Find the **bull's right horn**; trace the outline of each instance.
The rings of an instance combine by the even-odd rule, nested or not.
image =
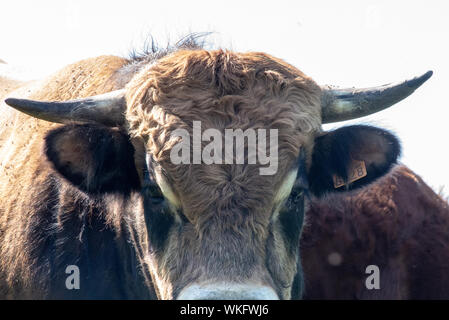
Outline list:
[[[121,89],[104,94],[89,97],[81,99],[58,102],[47,102],[25,99],[7,98],[4,103],[20,111],[37,118],[52,122],[63,123],[84,122],[92,122],[101,123],[108,126],[119,126],[124,124],[125,120],[124,112],[126,107],[125,90]]]

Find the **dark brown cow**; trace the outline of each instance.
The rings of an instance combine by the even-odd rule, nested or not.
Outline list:
[[[305,277],[305,299],[449,299],[449,204],[429,187],[420,177],[404,166],[397,166],[392,172],[365,188],[353,191],[346,194],[330,195],[320,200],[313,200],[307,213],[301,244],[301,253]],[[379,288],[367,288],[366,281],[373,271],[366,272],[366,268],[372,264],[379,268]]]
[[[431,76],[431,72],[407,82],[362,90],[321,87],[299,70],[283,61],[263,53],[238,53],[222,50],[207,51],[186,42],[172,51],[131,59],[106,56],[89,59],[70,65],[46,79],[28,84],[11,93],[0,107],[0,295],[13,298],[128,298],[195,299],[284,299],[302,296],[302,274],[298,248],[303,219],[305,190],[320,195],[333,190],[333,176],[337,174],[349,189],[363,185],[385,174],[395,162],[400,152],[398,140],[387,131],[369,126],[350,126],[330,132],[322,132],[321,123],[355,118],[381,110],[406,97]],[[199,122],[204,133],[226,133],[228,129],[249,132],[269,130],[269,143],[259,141],[257,153],[269,151],[276,169],[269,174],[261,174],[267,163],[250,161],[249,142],[247,154],[219,147],[213,150],[213,156],[226,155],[225,162],[185,161],[206,145],[205,141],[195,142],[195,128]],[[353,183],[351,179],[353,163],[363,163],[367,175]],[[187,146],[181,162],[174,161],[172,156],[180,145]]]

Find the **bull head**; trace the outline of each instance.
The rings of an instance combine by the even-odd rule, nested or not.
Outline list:
[[[365,89],[336,89],[318,86],[298,70],[277,59],[261,53],[241,54],[223,51],[186,51],[176,52],[139,71],[125,89],[83,99],[61,102],[45,102],[8,98],[7,104],[27,114],[47,121],[72,124],[54,129],[46,136],[45,147],[47,157],[59,173],[86,194],[125,190],[131,176],[144,180],[131,186],[133,191],[142,187],[144,217],[127,219],[143,230],[142,242],[137,246],[151,265],[148,269],[160,298],[211,299],[266,299],[300,297],[303,284],[299,248],[307,190],[317,196],[334,190],[333,173],[342,177],[347,186],[361,186],[386,173],[400,154],[399,140],[385,130],[364,126],[352,126],[325,133],[319,131],[321,123],[348,120],[368,115],[386,108],[408,96],[432,75],[431,70],[420,77],[400,83]],[[196,120],[201,120],[205,128],[224,132],[229,128],[273,129],[279,132],[279,170],[272,176],[259,175],[259,166],[251,164],[197,165],[173,163],[168,155],[176,143],[171,134],[180,128],[193,131]],[[352,159],[363,162],[366,170],[363,180],[348,182]],[[96,163],[94,157],[84,157],[93,150],[106,150],[107,165]],[[140,141],[139,148],[129,141],[129,136]],[[115,130],[114,125],[127,130]]]

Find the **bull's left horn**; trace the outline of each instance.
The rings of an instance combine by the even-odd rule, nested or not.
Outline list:
[[[327,86],[322,88],[323,92],[321,103],[322,111],[322,123],[328,123],[353,119],[369,115],[387,108],[402,100],[411,94],[420,86],[432,76],[433,72],[429,71],[418,77],[398,83],[388,84],[376,87],[360,89],[355,88],[339,89],[334,89]]]
[[[125,90],[123,89],[81,99],[58,102],[47,102],[24,99],[9,98],[5,100],[6,104],[20,111],[37,118],[52,122],[62,123],[85,122],[92,122],[101,123],[108,126],[119,126],[123,124],[125,119],[124,114],[126,105],[125,94]]]

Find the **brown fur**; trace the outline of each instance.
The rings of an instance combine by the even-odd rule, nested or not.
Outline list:
[[[157,64],[139,68],[127,68],[128,60],[110,56],[88,59],[69,66],[48,78],[22,87],[9,95],[39,100],[68,100],[102,93],[121,88],[132,78],[127,87],[128,108],[127,112],[128,128],[136,149],[136,164],[142,163],[144,145],[167,175],[167,179],[181,201],[185,216],[191,223],[181,234],[169,233],[169,247],[161,258],[149,255],[148,242],[139,195],[131,195],[132,202],[126,202],[120,197],[106,197],[100,202],[89,199],[56,173],[42,152],[44,139],[48,132],[60,125],[37,120],[1,104],[0,140],[2,144],[0,155],[0,237],[0,293],[7,297],[45,297],[51,290],[45,278],[55,276],[50,256],[53,252],[50,246],[52,228],[64,228],[74,218],[73,235],[67,235],[74,248],[63,248],[81,254],[83,227],[76,229],[81,208],[90,208],[89,219],[103,219],[104,227],[120,239],[122,231],[131,235],[148,287],[152,277],[160,298],[172,298],[188,282],[215,279],[258,282],[274,286],[282,298],[289,298],[296,265],[295,257],[284,257],[283,242],[277,227],[268,232],[274,195],[298,156],[300,148],[311,150],[313,137],[320,129],[319,87],[300,71],[280,60],[261,53],[238,54],[226,51],[182,50],[159,59]],[[255,173],[258,165],[206,166],[175,167],[166,159],[174,142],[169,139],[170,131],[179,127],[191,130],[192,120],[201,120],[204,128],[279,128],[279,169],[275,176],[261,176]],[[270,253],[264,249],[270,235]],[[56,222],[50,214],[58,208]],[[49,232],[36,232],[40,227]]]
[[[2,100],[11,92],[19,87],[24,85],[24,82],[11,79],[4,77],[3,78],[0,74],[0,100]]]
[[[40,246],[44,246],[47,240],[44,233],[41,238],[37,237],[34,242],[29,240],[29,235],[33,230],[33,223],[49,220],[49,213],[43,210],[49,199],[45,193],[46,187],[53,179],[54,172],[43,153],[43,144],[45,136],[50,129],[60,125],[36,119],[16,111],[2,103],[0,107],[0,146],[0,197],[2,201],[0,208],[0,288],[0,294],[7,288],[14,288],[14,295],[21,297],[33,297],[33,291],[40,291],[45,292],[44,288],[36,288],[39,268],[46,268],[35,264],[42,263],[35,254]],[[128,62],[124,59],[110,56],[98,57],[100,58],[88,59],[68,66],[43,81],[30,83],[8,94],[40,100],[64,100],[84,97],[117,89],[114,79],[117,70]],[[76,199],[72,199],[73,192],[68,183],[63,183],[62,190],[66,190],[61,199],[68,207],[75,206]]]
[[[143,69],[128,86],[128,111],[129,131],[133,137],[142,139],[146,144],[147,150],[164,170],[171,186],[182,204],[183,213],[192,224],[192,228],[184,231],[158,264],[160,275],[168,283],[184,284],[194,281],[215,280],[252,281],[271,284],[271,276],[264,271],[265,250],[274,196],[288,172],[294,165],[301,147],[311,150],[311,139],[320,129],[319,87],[309,78],[296,69],[279,60],[262,53],[241,54],[225,51],[180,51],[159,60],[157,64]],[[279,128],[279,172],[273,176],[259,176],[257,165],[211,165],[207,166],[183,165],[173,165],[169,159],[170,151],[175,142],[170,135],[176,128],[184,128],[191,132],[193,120],[201,120],[202,129],[215,128],[223,132],[225,128]],[[290,262],[282,272],[288,276],[281,281],[290,287],[295,265]],[[248,214],[242,215],[242,208]],[[251,244],[242,247],[241,243]]]
[[[404,166],[397,166],[391,173],[363,189],[346,194],[329,195],[324,199],[312,201],[306,215],[306,221],[301,242],[301,253],[305,277],[305,299],[449,299],[449,275],[448,271],[449,251],[449,204],[434,192],[420,177]],[[364,273],[367,265],[377,265],[380,269],[380,290],[368,290],[365,286],[365,280],[369,275]],[[337,265],[330,264],[328,259],[331,254],[338,254],[341,258],[341,263]]]

